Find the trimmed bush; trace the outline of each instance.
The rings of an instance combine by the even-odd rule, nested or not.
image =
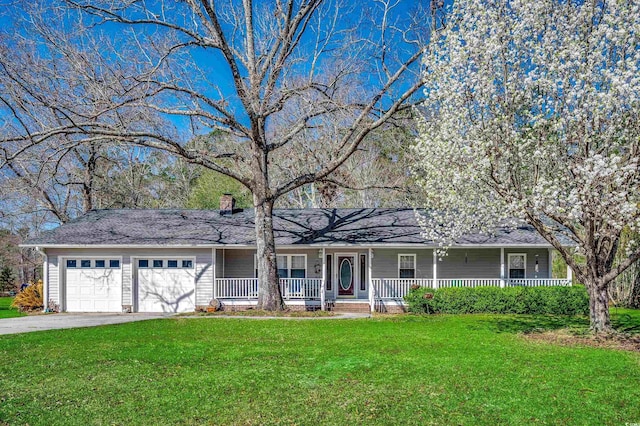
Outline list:
[[[480,313],[515,314],[587,315],[589,311],[589,299],[585,288],[580,286],[570,287],[509,287],[445,288],[436,290],[428,288],[411,289],[405,300],[409,306],[409,311],[416,313],[436,313],[457,314]]]

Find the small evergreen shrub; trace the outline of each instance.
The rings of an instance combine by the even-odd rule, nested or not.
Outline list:
[[[445,288],[436,290],[428,288],[411,289],[405,300],[409,306],[409,311],[416,313],[437,313],[456,314],[479,313],[514,314],[586,315],[589,311],[589,302],[588,295],[584,287],[578,286],[570,287],[511,287]]]

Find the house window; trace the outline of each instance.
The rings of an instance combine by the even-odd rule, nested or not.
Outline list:
[[[168,260],[167,263],[167,267],[170,268],[177,268],[178,266],[178,261],[176,260]]]
[[[69,268],[76,268],[77,266],[77,262],[78,261],[69,259],[69,260],[66,261],[66,267]]]
[[[145,259],[142,259],[138,260],[138,267],[141,268],[148,268],[149,266],[149,261]]]
[[[182,268],[191,268],[193,267],[193,263],[192,260],[182,260]]]
[[[277,256],[277,262],[278,276],[281,278],[289,278],[288,269],[288,257],[286,256]]]
[[[415,278],[416,266],[416,254],[398,254],[398,262],[399,278]]]
[[[105,260],[95,260],[95,267],[98,268],[105,268],[105,264],[106,266]]]
[[[163,260],[153,260],[153,267],[156,268],[162,268],[163,266]]]
[[[81,268],[90,268],[91,266],[91,260],[81,260]]]
[[[290,276],[293,278],[306,278],[306,256],[301,256],[290,256]]]
[[[306,278],[306,255],[279,255],[277,258],[277,264],[278,274],[280,278]]]
[[[365,292],[366,288],[366,255],[362,254],[360,256],[360,290]]]
[[[508,255],[508,279],[524,279],[526,276],[526,254],[520,253],[512,253]]]
[[[328,254],[330,255],[326,255],[326,290],[328,291],[332,291],[332,281],[333,275],[332,268],[333,266],[332,255]]]
[[[120,260],[113,259],[109,261],[109,264],[110,268],[119,268],[120,266]]]

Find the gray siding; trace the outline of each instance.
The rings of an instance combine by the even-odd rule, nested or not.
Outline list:
[[[53,300],[55,304],[61,305],[60,294],[60,282],[59,278],[60,274],[59,260],[57,255],[51,255],[47,250],[48,260],[48,299]]]
[[[196,255],[195,267],[196,267],[196,283],[195,306],[207,306],[213,297],[213,267],[212,258],[213,254],[211,250],[202,252],[198,252]]]
[[[255,250],[247,249],[225,249],[223,254],[224,262],[223,274],[222,277],[227,278],[253,278],[255,274],[254,263],[254,256]]]
[[[217,249],[216,252],[216,278],[220,278],[224,277],[224,273],[225,267],[224,262],[225,254],[225,250],[223,249]]]
[[[522,253],[526,254],[527,261],[526,270],[526,278],[549,278],[549,258],[548,249],[543,248],[541,249],[505,249],[505,275],[508,276],[508,253]],[[535,269],[536,259],[538,262],[538,270],[536,273]]]
[[[416,254],[416,278],[432,278],[433,266],[433,250],[429,249],[375,249],[373,259],[372,272],[373,278],[398,278],[399,273],[398,268],[398,254]]]
[[[256,251],[252,249],[226,249],[224,255],[224,274],[219,273],[217,277],[232,278],[253,278],[255,275],[254,255]],[[318,278],[322,277],[322,260],[318,254],[318,249],[283,249],[276,252],[280,255],[301,254],[306,254],[307,265],[306,266],[308,278]],[[221,264],[223,260],[218,256]]]
[[[486,248],[488,249],[449,249],[447,255],[440,257],[437,266],[437,276],[442,279],[453,278],[500,278],[500,249]]]

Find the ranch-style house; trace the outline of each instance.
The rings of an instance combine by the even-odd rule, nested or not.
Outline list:
[[[224,309],[246,309],[256,305],[258,288],[255,247],[254,214],[252,209],[236,209],[232,196],[222,196],[220,210],[96,210],[25,243],[44,254],[44,298],[64,312],[187,312],[206,308],[214,300],[218,300]],[[403,296],[415,285],[437,288],[457,286],[544,286],[571,285],[570,270],[567,279],[552,279],[552,248],[533,228],[524,225],[515,229],[499,229],[491,236],[476,234],[461,239],[443,256],[438,256],[435,244],[423,238],[413,209],[282,209],[274,211],[278,272],[285,305],[292,309],[312,309],[397,311],[403,309]]]

